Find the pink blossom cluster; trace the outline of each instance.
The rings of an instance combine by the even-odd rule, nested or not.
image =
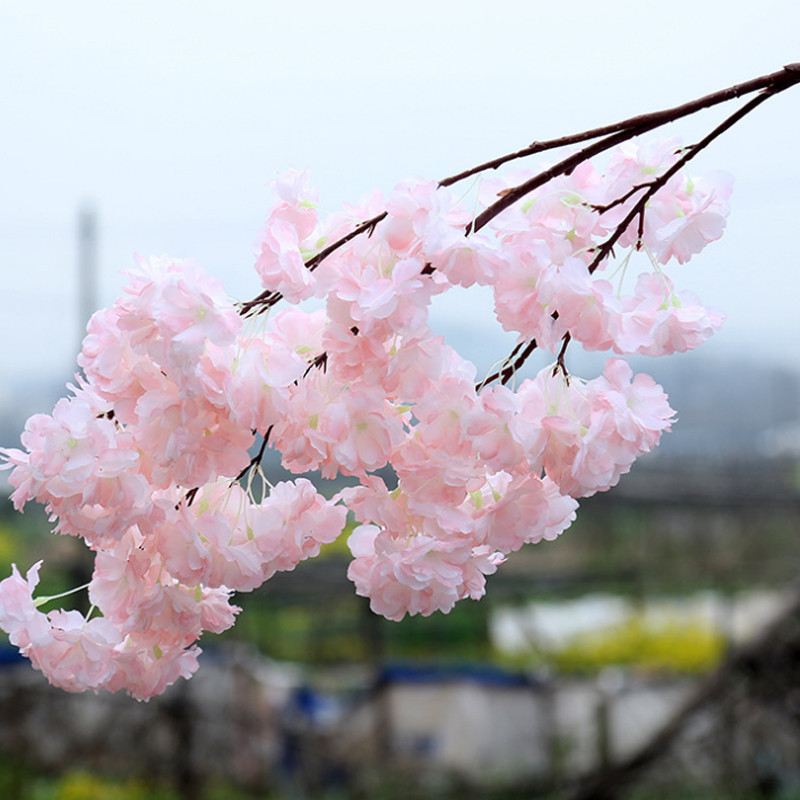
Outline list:
[[[611,350],[620,355],[662,356],[695,348],[719,329],[724,319],[715,309],[705,308],[691,292],[677,291],[660,267],[673,259],[682,264],[723,234],[732,186],[729,176],[719,173],[702,180],[677,173],[648,201],[641,238],[636,223],[629,225],[617,242],[618,246],[643,248],[651,257],[652,269],[639,274],[633,292],[625,293],[620,279],[616,281],[604,260],[595,271],[589,269],[597,249],[610,235],[651,180],[672,165],[679,153],[677,140],[644,145],[628,142],[615,151],[602,175],[587,161],[571,174],[552,181],[496,220],[496,240],[502,243],[504,265],[492,275],[496,317],[506,330],[519,333],[521,340],[536,339],[538,346],[556,352],[567,331],[588,350]],[[508,189],[509,183],[500,179],[492,181],[492,191]],[[632,192],[627,202],[617,201]]]
[[[54,684],[71,691],[124,688],[137,698],[148,698],[197,669],[197,640],[204,631],[221,632],[231,626],[239,609],[229,603],[232,592],[253,590],[277,571],[290,570],[341,534],[347,510],[322,497],[307,479],[280,483],[258,501],[235,481],[251,462],[248,452],[265,417],[271,424],[280,412],[280,398],[307,368],[302,353],[311,332],[292,310],[276,317],[267,339],[244,336],[242,319],[218,284],[193,263],[161,258],[141,263],[117,304],[92,316],[79,358],[84,375],[70,397],[59,400],[52,414],[31,416],[21,437],[24,448],[1,451],[11,471],[12,500],[19,510],[31,499],[45,504],[58,532],[82,538],[95,553],[94,573],[88,588],[93,607],[103,616],[85,620],[77,611],[40,613],[31,598],[38,579],[38,565],[24,581],[17,572],[0,584],[0,625]],[[83,657],[92,661],[90,670],[74,668]]]
[[[506,174],[486,181],[466,198],[430,182],[414,179],[332,217],[320,219],[305,173],[290,173],[274,182],[276,198],[256,248],[256,268],[265,291],[260,300],[239,306],[194,262],[163,258],[142,260],[115,305],[92,316],[79,358],[83,374],[50,415],[36,415],[27,422],[20,449],[2,449],[17,509],[33,499],[45,505],[59,533],[81,537],[96,555],[89,595],[97,616],[60,611],[40,612],[33,598],[40,565],[0,582],[0,627],[52,682],[69,690],[125,689],[137,698],[147,698],[197,669],[197,640],[204,631],[220,632],[235,622],[231,593],[251,591],[279,571],[290,570],[341,535],[349,512],[357,523],[348,541],[354,558],[347,573],[374,611],[391,619],[452,609],[457,600],[482,597],[487,577],[523,544],[555,539],[575,518],[578,498],[609,489],[669,430],[674,414],[661,387],[614,356],[591,381],[568,374],[564,354],[571,339],[590,350],[657,356],[692,349],[718,330],[723,317],[674,285],[662,268],[673,259],[682,265],[723,232],[731,186],[723,175],[701,180],[677,172],[653,194],[635,224],[617,229],[637,200],[679,157],[674,142],[619,147],[602,170],[588,162],[536,190],[476,230],[480,213],[527,176]],[[453,287],[491,286],[496,319],[530,350],[534,344],[558,357],[534,377],[508,384],[518,364],[478,383],[475,367],[428,327],[431,299]],[[326,500],[304,476],[270,487],[253,452],[260,436],[294,475],[350,476],[357,483]],[[618,261],[595,256],[616,232],[616,247],[645,251],[649,269],[630,282]],[[299,303],[313,297],[325,299],[324,310],[308,311]],[[270,311],[280,297],[292,305],[278,312]]]

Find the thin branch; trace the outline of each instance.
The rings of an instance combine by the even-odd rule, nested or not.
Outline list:
[[[349,233],[330,244],[304,263],[304,267],[313,272],[322,261],[345,244],[366,231],[370,237],[379,222],[381,222],[389,213],[385,211],[359,224]],[[252,300],[242,303],[240,307],[240,315],[245,316],[262,313],[280,301],[283,296],[280,292],[268,290]]]
[[[563,175],[569,175],[578,165],[611,148],[635,136],[657,127],[658,123],[630,130],[622,131],[611,135],[565,158],[556,164],[544,170],[528,180],[505,191],[499,199],[481,212],[469,226],[471,231],[475,232],[486,226],[494,218],[533,191],[554,179]]]
[[[800,81],[800,63],[786,65],[782,70],[710,94],[700,98],[672,108],[635,116],[613,124],[566,136],[543,141],[535,141],[527,147],[489,161],[439,181],[439,187],[445,187],[484,171],[498,168],[508,162],[542,152],[580,143],[586,141],[622,131],[634,131],[643,125],[649,127],[654,122],[657,127],[699,111],[761,89],[777,87],[778,92]]]
[[[254,467],[260,464],[265,452],[270,435],[274,425],[270,425],[263,438],[258,454],[252,458],[249,464],[244,468],[240,472],[235,478],[231,480],[230,486],[232,486],[240,480]],[[187,491],[183,499],[186,503],[187,508],[191,506],[200,488],[201,487],[197,486]],[[175,506],[176,510],[180,507],[180,502]]]
[[[501,384],[505,385],[509,382],[516,372],[524,363],[537,346],[535,339],[531,339],[527,344],[523,342],[518,343],[509,355],[504,361],[505,366],[500,370],[488,376],[475,386],[475,391],[478,392],[485,386],[499,378],[501,379]]]
[[[644,212],[647,202],[679,171],[714,140],[773,94],[772,90],[767,90],[747,103],[726,119],[698,143],[686,149],[684,155],[668,169],[650,183],[647,189],[636,202],[608,239],[598,247],[588,269],[591,275],[610,253],[614,245],[624,233],[632,221],[638,216],[640,217],[637,247],[638,248],[643,234]]]
[[[256,456],[253,457],[248,465],[240,471],[240,472],[231,482],[231,486],[240,480],[254,467],[259,465],[264,455],[272,429],[273,429],[274,425],[270,425],[263,437],[259,451]]]
[[[664,755],[701,710],[710,706],[731,690],[732,683],[738,675],[749,674],[751,681],[754,675],[764,681],[774,681],[774,664],[781,654],[796,648],[798,636],[797,625],[800,618],[800,598],[796,594],[789,605],[761,634],[731,652],[712,674],[703,681],[694,693],[653,736],[630,755],[617,762],[586,776],[573,787],[569,800],[615,800],[626,795],[631,783],[648,767]]]
[[[553,374],[554,376],[560,370],[565,378],[568,379],[569,375],[565,362],[565,357],[566,351],[571,340],[571,335],[569,331],[563,336],[562,342],[562,346],[558,355],[556,365]]]
[[[606,204],[592,204],[587,207],[601,215],[619,205],[623,204],[638,192],[649,188],[652,182],[644,182],[646,183],[637,184],[631,187],[629,191]]]
[[[327,351],[323,351],[314,358],[309,364],[303,375],[304,379],[314,368],[322,368],[324,373],[327,368],[327,360],[328,356]],[[359,329],[355,329],[354,335],[357,335]]]
[[[581,162],[623,141],[698,111],[761,89],[769,89],[770,94],[778,93],[800,82],[800,62],[784,66],[782,70],[739,84],[672,108],[633,117],[616,123],[575,134],[532,144],[527,147],[439,181],[439,187],[448,186],[487,169],[495,169],[511,160],[547,150],[591,140],[603,136],[607,138],[564,160],[554,167],[507,193],[496,203],[486,209],[469,226],[468,233],[475,232],[526,194],[559,175],[568,174]],[[326,258],[345,244],[364,232],[372,233],[377,225],[389,213],[385,211],[361,223],[349,233],[322,250],[304,264],[311,272]],[[282,294],[275,291],[265,291],[254,299],[240,304],[240,314],[246,316],[264,312],[282,299]]]
[[[304,264],[310,271],[314,271],[321,261],[345,244],[366,231],[370,237],[379,223],[388,216],[388,212],[385,211],[361,223],[352,231],[326,247]]]

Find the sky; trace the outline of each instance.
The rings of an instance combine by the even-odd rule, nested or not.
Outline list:
[[[20,383],[73,373],[81,322],[77,310],[77,222],[80,208],[94,208],[98,218],[99,305],[113,304],[136,254],[195,258],[240,300],[259,293],[251,249],[268,207],[267,183],[284,170],[309,168],[324,210],[332,211],[376,188],[386,190],[410,175],[439,178],[527,144],[678,104],[800,61],[800,3],[788,2],[604,2],[576,0],[566,4],[509,1],[297,2],[138,0],[0,3],[0,268],[4,280],[0,303],[0,403]],[[736,176],[733,207],[725,237],[671,275],[679,288],[690,288],[729,317],[725,329],[706,347],[709,352],[800,367],[800,258],[794,236],[800,217],[800,86],[767,102],[696,159],[694,172],[722,169]],[[491,301],[474,291],[436,308],[437,320],[506,350],[501,338],[483,333],[491,318]],[[665,131],[691,142],[733,109],[725,106]]]

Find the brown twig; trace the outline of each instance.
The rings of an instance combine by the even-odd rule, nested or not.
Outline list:
[[[778,86],[780,91],[800,81],[800,63],[786,65],[782,70],[710,94],[693,101],[668,109],[635,116],[613,124],[558,138],[532,143],[527,147],[489,161],[439,181],[439,186],[445,187],[484,171],[496,169],[508,162],[542,152],[580,143],[619,132],[634,131],[643,125],[649,126],[654,122],[656,127],[713,106],[761,89]]]
[[[644,213],[647,202],[680,170],[715,139],[730,128],[747,114],[771,96],[772,90],[767,90],[743,106],[727,118],[698,143],[684,150],[684,155],[668,169],[648,184],[646,190],[633,206],[608,239],[598,247],[588,269],[591,275],[610,253],[614,245],[624,233],[633,220],[639,215],[640,219],[637,246],[637,250],[641,245],[641,238],[643,234]],[[607,208],[616,204],[612,203]]]
[[[501,379],[501,384],[505,385],[509,382],[516,372],[525,362],[529,356],[537,346],[535,338],[526,343],[522,342],[518,343],[509,355],[504,361],[505,366],[500,370],[488,376],[474,387],[477,393],[485,386],[499,378]]]
[[[490,205],[471,222],[469,227],[472,232],[476,232],[487,225],[491,220],[529,194],[554,179],[563,175],[568,175],[580,164],[636,135],[646,132],[659,125],[653,124],[634,129],[618,132],[600,140],[565,158],[519,185],[506,190],[498,200]]]
[[[231,480],[230,485],[231,487],[244,477],[249,471],[260,464],[265,452],[272,429],[275,425],[270,425],[265,434],[258,452],[251,460],[247,466],[241,470],[237,476]],[[187,508],[191,506],[200,488],[201,487],[197,486],[187,491],[183,499],[186,503]],[[176,510],[180,507],[180,503],[175,506]]]
[[[231,486],[243,478],[250,470],[259,465],[264,455],[272,429],[273,429],[274,425],[270,425],[263,437],[261,445],[257,455],[253,457],[248,465],[240,471],[240,472],[231,482]]]
[[[344,245],[364,232],[371,236],[377,224],[387,216],[389,212],[385,211],[359,224],[349,233],[330,244],[304,263],[305,267],[310,271],[314,271],[324,259]],[[251,300],[241,304],[239,313],[243,316],[263,313],[282,299],[283,295],[279,292],[268,290]]]
[[[309,364],[303,375],[304,379],[314,368],[322,368],[324,373],[327,368],[327,360],[328,356],[327,351],[323,351],[314,358]],[[358,331],[356,327],[354,335],[357,335]]]
[[[569,380],[569,374],[565,362],[565,357],[566,351],[571,340],[571,335],[568,331],[563,337],[562,342],[562,346],[557,357],[555,368],[554,366],[553,377],[560,370],[565,378],[565,379]]]

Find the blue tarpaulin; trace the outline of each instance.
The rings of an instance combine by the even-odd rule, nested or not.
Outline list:
[[[493,665],[485,664],[430,665],[411,663],[399,663],[383,666],[379,676],[379,683],[437,683],[468,682],[485,686],[508,687],[518,687],[535,685],[536,681],[527,675],[517,672],[512,672]]]

